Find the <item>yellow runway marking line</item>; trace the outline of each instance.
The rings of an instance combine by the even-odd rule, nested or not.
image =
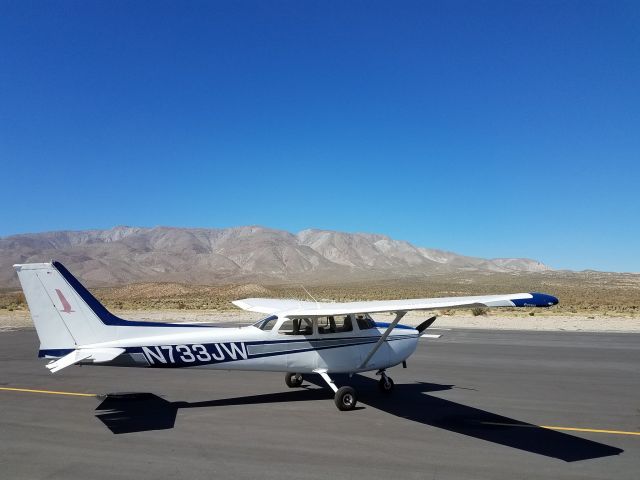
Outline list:
[[[491,422],[480,422],[483,424],[488,425],[533,428],[541,428],[559,431],[570,431],[592,433],[598,433],[622,435],[640,436],[640,432],[614,430],[596,429],[572,427],[567,427],[557,426],[520,424]],[[21,388],[5,387],[0,387],[0,391],[7,391],[33,393],[68,396],[91,397],[96,397],[96,394],[86,393],[70,392],[43,390]]]
[[[491,422],[481,422],[483,424],[488,425],[529,428],[541,428],[559,431],[570,431],[592,433],[598,433],[622,435],[640,436],[640,432],[614,430],[596,429],[572,427],[552,426],[544,425],[522,424],[509,423]]]
[[[552,430],[567,431],[585,432],[594,433],[600,433],[621,435],[625,435],[640,436],[640,432],[625,431],[615,430],[593,429],[585,428],[567,427],[553,426],[541,426],[539,427]]]
[[[0,391],[11,391],[18,392],[35,393],[55,395],[73,396],[86,397],[96,397],[96,394],[87,393],[67,392],[59,391],[41,390],[21,388],[0,387]]]

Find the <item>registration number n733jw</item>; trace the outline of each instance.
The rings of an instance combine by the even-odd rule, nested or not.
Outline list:
[[[245,343],[241,342],[229,342],[227,343],[199,344],[190,344],[147,346],[141,347],[142,352],[150,365],[179,365],[215,363],[236,360],[248,359]]]

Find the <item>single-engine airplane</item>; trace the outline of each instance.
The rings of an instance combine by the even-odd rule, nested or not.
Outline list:
[[[415,328],[398,323],[408,311],[476,307],[546,307],[558,304],[557,297],[536,293],[338,303],[331,303],[261,298],[250,298],[234,301],[235,305],[245,310],[266,314],[265,318],[250,326],[227,328],[206,324],[165,323],[124,320],[110,313],[60,262],[15,265],[40,341],[39,357],[54,359],[45,365],[53,374],[73,364],[161,368],[195,367],[213,369],[285,372],[285,383],[291,388],[301,386],[304,374],[319,374],[333,391],[335,404],[339,410],[352,410],[357,404],[357,391],[350,386],[336,387],[330,374],[378,371],[380,391],[387,393],[393,391],[394,383],[385,370],[400,364],[406,365],[406,360],[415,352],[420,336],[439,337],[423,333],[437,317],[429,318]],[[370,315],[378,313],[393,313],[396,317],[389,323],[376,322]]]

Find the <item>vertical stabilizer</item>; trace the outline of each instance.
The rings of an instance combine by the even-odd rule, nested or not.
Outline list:
[[[72,349],[78,346],[106,341],[115,339],[115,329],[109,327],[103,323],[76,290],[59,271],[53,263],[14,265],[23,289],[41,344],[40,350],[57,350]]]

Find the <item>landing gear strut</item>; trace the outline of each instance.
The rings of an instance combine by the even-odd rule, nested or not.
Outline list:
[[[288,387],[292,388],[296,388],[301,386],[303,382],[303,378],[302,374],[296,373],[286,373],[285,378],[285,382]]]
[[[379,390],[384,393],[391,393],[394,388],[394,383],[392,379],[386,375],[385,370],[380,370],[375,374],[381,376],[381,377],[378,383]]]
[[[342,411],[347,411],[352,410],[355,408],[357,401],[357,392],[352,386],[345,386],[338,388],[336,386],[332,379],[328,375],[326,369],[314,371],[318,373],[334,392],[334,401],[338,409]]]

